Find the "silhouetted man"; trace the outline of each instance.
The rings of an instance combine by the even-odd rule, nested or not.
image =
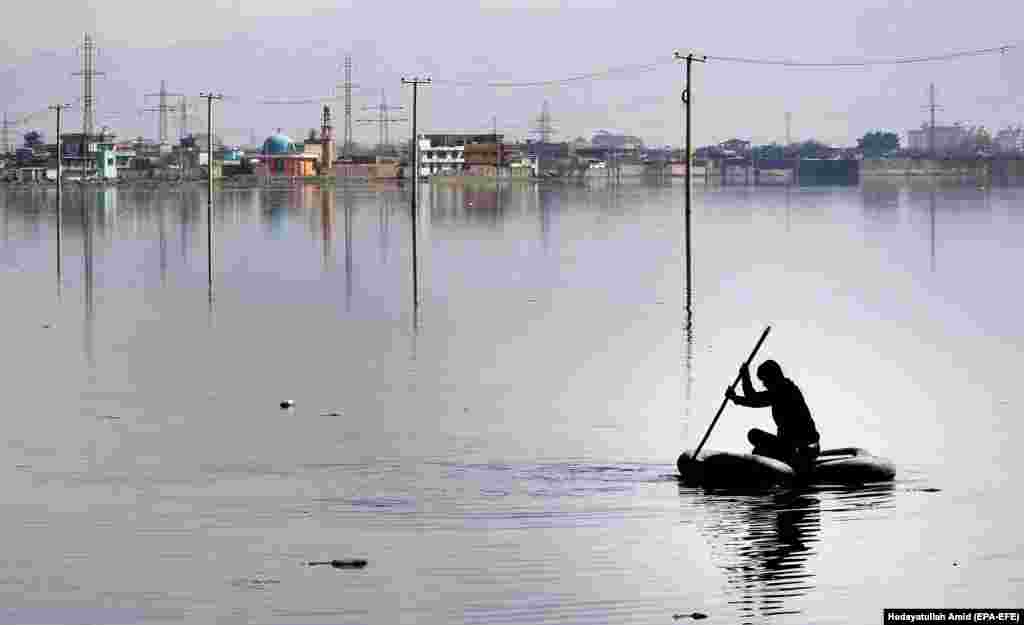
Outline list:
[[[797,471],[809,471],[820,450],[820,437],[809,409],[800,390],[793,381],[785,377],[779,364],[772,360],[766,360],[757,369],[757,376],[766,390],[759,392],[755,390],[751,382],[748,365],[744,364],[740,369],[743,395],[739,397],[731,387],[726,392],[726,397],[739,405],[749,407],[771,407],[773,419],[777,426],[777,436],[753,427],[748,434],[748,439],[754,448],[752,453],[774,458],[790,464]]]

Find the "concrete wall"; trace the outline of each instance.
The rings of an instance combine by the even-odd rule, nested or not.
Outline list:
[[[865,159],[861,162],[861,175],[866,177],[879,176],[965,176],[974,177],[987,176],[990,171],[991,161],[976,159],[928,159],[890,158],[888,159]]]

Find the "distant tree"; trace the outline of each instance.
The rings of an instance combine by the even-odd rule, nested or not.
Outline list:
[[[24,134],[25,147],[34,148],[43,144],[44,136],[40,131],[34,130]]]
[[[783,146],[774,143],[766,145],[758,145],[753,150],[753,156],[759,160],[780,160],[784,158],[784,150]]]
[[[858,139],[858,147],[866,158],[875,158],[883,156],[900,148],[900,141],[899,137],[895,132],[879,131],[867,132],[862,138]]]
[[[318,138],[317,131],[314,129],[310,129],[308,134],[307,141],[312,142],[316,141]]]
[[[811,139],[795,145],[797,154],[801,158],[825,158],[829,155],[830,149],[828,146],[814,139]]]

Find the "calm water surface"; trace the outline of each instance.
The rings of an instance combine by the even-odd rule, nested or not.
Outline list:
[[[1024,472],[1019,355],[1024,347],[1016,269],[1024,264],[1024,190],[898,182],[839,188],[718,188],[695,191],[693,317],[685,315],[680,186],[422,187],[420,307],[413,308],[408,190],[389,186],[225,190],[216,194],[214,300],[207,298],[206,192],[199,188],[66,190],[61,284],[58,280],[54,190],[0,189],[4,433],[0,623],[671,623],[675,614],[706,613],[705,623],[876,623],[884,607],[1021,607],[1024,591],[1018,488]],[[827,447],[860,446],[892,459],[900,470],[895,484],[864,488],[719,494],[680,486],[674,477],[676,455],[699,440],[741,362],[766,324],[774,325],[761,356],[776,358],[805,391]],[[729,407],[709,441],[710,448],[743,451],[748,427],[772,428],[768,412]],[[362,571],[306,566],[307,561],[360,557],[370,561]]]

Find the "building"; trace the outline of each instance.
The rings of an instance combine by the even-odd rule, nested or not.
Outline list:
[[[254,158],[258,161],[253,172],[260,176],[303,177],[317,175],[317,167],[320,157],[320,152],[318,148],[315,154],[307,153],[288,137],[279,133],[267,138],[262,145],[260,154]]]
[[[727,155],[736,155],[740,156],[749,155],[752,143],[749,141],[741,140],[737,138],[733,138],[718,144],[718,147]]]
[[[454,134],[422,134],[418,136],[419,176],[424,177],[439,175],[451,175],[460,174],[466,171],[465,149],[466,143],[471,143],[476,135]]]
[[[111,133],[103,133],[92,135],[86,135],[82,133],[66,133],[61,136],[64,168],[72,175],[76,175],[87,178],[97,175],[97,147],[102,144],[111,144],[116,137]]]
[[[95,163],[96,175],[99,179],[106,180],[117,179],[118,174],[116,151],[116,145],[113,143],[98,143],[96,147],[95,157],[96,159]]]
[[[999,152],[1010,154],[1024,152],[1024,127],[1019,126],[1013,127],[1009,127],[999,131],[996,135],[995,140],[995,147]]]
[[[590,143],[595,147],[601,147],[612,148],[617,151],[630,152],[636,152],[644,148],[643,142],[640,138],[633,136],[621,134],[615,134],[602,130],[596,132],[593,136]]]
[[[934,130],[934,146],[931,145],[931,138],[932,128],[927,124],[922,124],[921,129],[913,129],[907,131],[907,149],[914,152],[945,154],[957,151],[961,146],[966,138],[966,133],[963,127],[959,125],[945,126],[935,125]]]

